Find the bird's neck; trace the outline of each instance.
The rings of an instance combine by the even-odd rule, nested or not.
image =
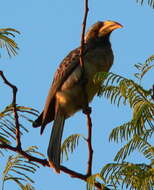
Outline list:
[[[99,47],[106,47],[111,48],[110,38],[109,40],[110,35],[105,35],[107,36],[100,37],[89,39],[87,43],[86,43],[89,47],[93,48],[101,46]]]

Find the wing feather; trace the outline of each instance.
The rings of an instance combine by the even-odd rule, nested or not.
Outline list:
[[[43,113],[43,118],[42,127],[45,123],[47,122],[45,122],[48,116],[49,111],[53,101],[55,101],[55,95],[58,90],[67,79],[70,75],[77,67],[80,63],[79,59],[80,57],[80,48],[77,48],[69,53],[67,57],[63,60],[59,66],[59,67],[56,72],[51,86],[49,90],[49,92],[46,101]]]

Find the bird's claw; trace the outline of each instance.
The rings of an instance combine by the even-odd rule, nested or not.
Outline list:
[[[82,112],[85,114],[91,114],[92,110],[92,108],[88,106],[85,108],[84,108]]]

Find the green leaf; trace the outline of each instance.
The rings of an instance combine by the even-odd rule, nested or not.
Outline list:
[[[16,142],[16,128],[14,114],[14,108],[11,103],[11,105],[7,106],[0,114],[0,143],[12,144],[15,140]],[[38,111],[32,108],[23,106],[17,106],[17,110],[19,118],[20,134],[21,135],[23,135],[25,131],[27,134],[28,130],[25,126],[25,120],[29,122],[32,122],[33,119],[30,117],[35,116],[39,115],[38,114]],[[33,151],[34,149],[36,154],[37,153],[36,148],[37,147],[33,147]],[[24,123],[24,125],[23,124],[21,123]]]
[[[154,67],[154,65],[148,65],[152,63],[150,62],[153,62],[154,58],[154,55],[153,55],[151,56],[143,63],[141,63],[135,64],[135,66],[138,70],[140,72],[136,73],[135,72],[135,77],[140,80],[141,83],[142,78],[146,75],[144,74],[148,74],[146,73]]]
[[[0,134],[0,143],[2,143],[11,144],[11,143],[7,138],[3,137],[7,135],[5,135],[6,134],[0,133],[4,135],[2,136]]]
[[[119,150],[114,159],[114,161],[120,162],[118,161],[124,161],[130,154],[131,153],[135,150],[137,149],[142,153],[143,153],[146,158],[152,160],[150,159],[154,159],[154,147],[152,147],[149,143],[139,136],[135,135],[134,135],[132,139],[125,145]]]
[[[65,154],[67,161],[68,159],[68,153],[71,152],[72,154],[78,145],[80,137],[81,138],[85,140],[85,139],[82,135],[78,134],[74,134],[66,138],[61,147],[61,160],[63,160],[64,154]]]
[[[35,188],[30,184],[26,184],[26,186],[23,186],[25,187],[21,190],[35,190]]]
[[[18,48],[19,50],[17,43],[9,37],[7,36],[15,37],[15,34],[14,33],[20,34],[20,32],[14,29],[10,28],[3,28],[5,29],[0,29],[0,48],[4,48],[6,49],[9,56],[12,57],[10,56],[18,54],[17,53]]]

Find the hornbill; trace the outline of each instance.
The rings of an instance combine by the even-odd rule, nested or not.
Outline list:
[[[56,172],[60,173],[60,164],[61,142],[65,120],[70,117],[75,113],[80,110],[84,110],[87,104],[92,101],[93,98],[96,94],[100,88],[101,83],[95,84],[93,80],[95,74],[99,72],[108,72],[111,67],[113,63],[113,58],[114,58],[109,38],[112,31],[119,28],[122,28],[122,25],[116,22],[112,21],[106,21],[102,22],[100,21],[93,24],[88,31],[85,36],[85,40],[83,53],[84,65],[84,74],[81,67],[80,60],[80,53],[81,47],[76,48],[67,55],[61,63],[59,67],[56,72],[48,94],[44,108],[42,112],[38,118],[33,122],[33,127],[37,127],[41,126],[41,135],[47,123],[54,121],[51,134],[47,153],[50,165],[52,167],[56,170]]]

